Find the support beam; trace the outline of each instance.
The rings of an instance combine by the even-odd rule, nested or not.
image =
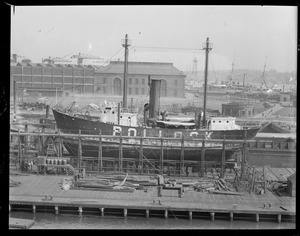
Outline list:
[[[163,150],[163,135],[161,135],[161,148],[160,163],[160,174],[163,174],[163,161],[164,157]]]
[[[202,145],[201,160],[201,168],[200,166],[201,170],[201,177],[204,177],[205,163],[205,141],[203,138]]]
[[[140,168],[139,169],[139,174],[140,172],[143,173],[143,131],[141,134],[140,143],[139,158],[139,164]]]
[[[223,146],[222,153],[222,161],[221,174],[221,178],[224,178],[225,172],[225,163],[226,165],[225,160],[225,132],[224,134]]]
[[[99,130],[99,141],[98,156],[98,166],[97,170],[98,172],[103,170],[103,165],[102,161],[103,163],[102,157],[103,159],[102,154],[102,143],[101,130]]]
[[[119,152],[119,171],[122,172],[123,159],[123,155],[122,140],[122,133],[120,133],[120,137],[119,141],[120,139]]]
[[[183,173],[184,171],[184,134],[182,134],[181,145],[181,150],[180,165],[180,177]]]
[[[81,130],[79,130],[78,141],[78,161],[77,166],[79,170],[81,168],[82,154],[82,144],[80,134],[81,136]]]

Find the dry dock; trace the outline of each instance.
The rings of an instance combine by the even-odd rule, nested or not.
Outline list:
[[[14,211],[18,210],[36,212],[53,212],[53,214],[61,214],[65,212],[81,215],[90,213],[103,216],[108,215],[115,214],[123,216],[164,217],[164,218],[181,216],[187,219],[199,218],[232,220],[241,218],[252,221],[273,220],[279,222],[289,220],[294,220],[296,215],[296,210],[295,206],[296,202],[295,197],[278,196],[267,190],[265,194],[261,195],[246,192],[242,192],[243,195],[230,195],[212,194],[186,189],[180,199],[177,190],[162,190],[160,197],[156,186],[145,190],[137,190],[131,193],[127,192],[98,191],[88,190],[83,191],[73,189],[63,190],[59,187],[63,177],[59,176],[27,175],[13,175],[9,178],[20,183],[19,187],[10,187],[9,207],[10,211]]]

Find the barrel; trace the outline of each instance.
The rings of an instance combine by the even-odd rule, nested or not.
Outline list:
[[[51,166],[53,164],[53,160],[51,159],[49,159],[48,162]]]
[[[58,159],[54,159],[54,165],[57,165],[58,163]]]
[[[66,165],[67,164],[67,160],[63,159],[62,161],[62,165]]]
[[[62,160],[60,159],[57,160],[57,165],[61,165],[62,164]]]

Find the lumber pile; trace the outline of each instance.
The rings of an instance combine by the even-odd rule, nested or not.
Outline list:
[[[219,179],[203,181],[194,184],[194,190],[204,192],[208,192],[225,191],[230,191],[234,192],[235,191],[230,185],[230,183],[226,182],[223,178],[219,178]]]

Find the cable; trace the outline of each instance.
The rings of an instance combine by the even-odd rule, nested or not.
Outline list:
[[[195,51],[202,50],[204,49],[200,49],[184,48],[175,48],[159,47],[151,47],[147,46],[149,47],[145,46],[133,46],[133,48],[143,48],[156,49],[171,50],[190,50]]]

